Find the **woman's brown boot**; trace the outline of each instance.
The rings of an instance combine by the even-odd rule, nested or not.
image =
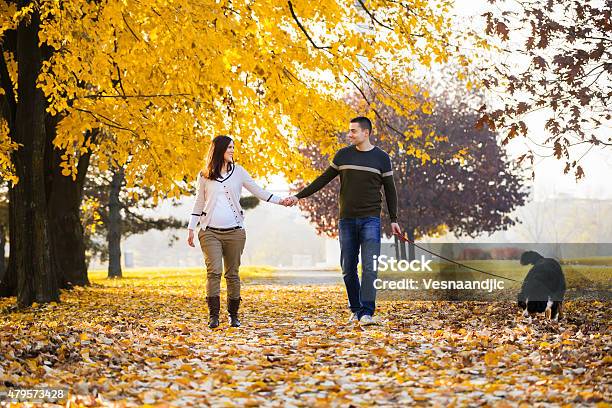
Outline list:
[[[233,327],[239,327],[242,325],[241,324],[238,318],[238,312],[241,298],[233,299],[228,298],[228,311],[230,318],[230,326]]]
[[[206,297],[209,311],[209,320],[208,324],[209,328],[215,328],[219,326],[220,299],[219,295],[214,297]]]

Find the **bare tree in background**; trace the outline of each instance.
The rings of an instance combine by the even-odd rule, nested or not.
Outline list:
[[[486,20],[486,33],[490,38],[501,39],[502,47],[509,59],[505,62],[501,60],[491,64],[487,60],[482,81],[487,88],[503,91],[495,94],[502,100],[502,108],[497,108],[488,104],[482,106],[478,126],[504,132],[503,144],[516,137],[520,136],[528,138],[528,127],[523,119],[526,114],[539,111],[546,116],[545,129],[551,135],[541,144],[533,142],[539,146],[551,150],[549,155],[565,162],[564,174],[573,171],[576,179],[584,177],[584,171],[580,163],[587,153],[596,147],[610,150],[612,146],[610,99],[612,92],[612,9],[610,0],[599,1],[587,0],[523,0],[512,2],[489,0],[493,4],[489,11],[483,15]],[[532,167],[535,153],[531,149],[518,160],[531,162]],[[522,55],[527,61],[526,67],[518,64]],[[517,41],[521,41],[517,48],[512,48]]]

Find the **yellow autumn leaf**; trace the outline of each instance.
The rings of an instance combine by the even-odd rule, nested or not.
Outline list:
[[[495,366],[499,363],[500,358],[499,354],[494,351],[488,351],[485,353],[484,360],[485,364],[489,366]]]
[[[31,359],[27,359],[26,362],[28,366],[32,372],[36,372],[38,368],[38,363],[37,365],[36,359],[30,358]]]

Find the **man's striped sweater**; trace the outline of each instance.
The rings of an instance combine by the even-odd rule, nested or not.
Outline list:
[[[392,222],[397,222],[397,194],[394,181],[391,160],[388,154],[376,146],[369,151],[361,151],[353,145],[341,149],[336,153],[328,168],[309,185],[295,195],[300,199],[310,196],[325,186],[339,174],[341,183],[339,202],[339,218],[345,218],[375,216],[380,217],[382,200],[381,189],[383,186],[389,215]]]

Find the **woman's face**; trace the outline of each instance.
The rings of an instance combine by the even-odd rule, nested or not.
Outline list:
[[[235,142],[231,141],[228,146],[224,154],[224,161],[227,162],[233,162],[234,144],[234,143]]]

